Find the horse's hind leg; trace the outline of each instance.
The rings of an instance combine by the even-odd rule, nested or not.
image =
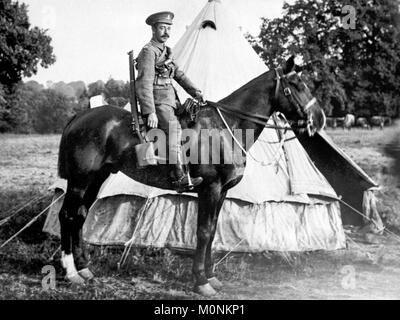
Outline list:
[[[68,181],[68,186],[63,205],[60,211],[59,216],[61,235],[62,263],[63,266],[66,271],[66,277],[73,283],[83,284],[84,280],[78,273],[75,264],[73,253],[73,239],[76,222],[77,221],[76,217],[81,206],[86,187],[82,186],[78,186]]]

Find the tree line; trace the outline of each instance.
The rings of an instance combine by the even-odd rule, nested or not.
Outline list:
[[[283,17],[272,19],[262,18],[260,32],[257,36],[247,35],[247,39],[270,69],[277,67],[293,53],[310,67],[302,75],[328,115],[339,117],[347,113],[353,113],[359,117],[370,117],[376,115],[398,117],[400,110],[400,21],[399,4],[397,0],[362,0],[352,1],[350,6],[343,0],[297,0],[291,4],[283,3]],[[26,5],[14,0],[0,0],[0,132],[37,133],[60,133],[70,117],[89,107],[89,97],[104,93],[109,104],[123,106],[129,101],[129,83],[112,79],[105,82],[100,80],[86,85],[82,81],[49,83],[44,86],[34,81],[23,82],[22,78],[28,78],[37,73],[38,66],[46,68],[52,65],[56,60],[51,43],[51,38],[46,31],[30,24]],[[345,7],[354,9],[346,12]]]
[[[370,117],[376,115],[398,117],[400,108],[400,21],[399,2],[395,0],[360,0],[354,1],[332,0],[297,0],[292,4],[285,3],[283,7],[284,13],[282,17],[274,19],[262,19],[261,31],[258,36],[247,35],[248,40],[270,68],[275,68],[293,53],[300,58],[305,64],[309,63],[309,70],[303,74],[328,115],[339,117],[351,112],[360,117]]]
[[[123,107],[129,100],[129,82],[110,79],[106,82],[99,80],[86,86],[83,81],[79,81],[68,83],[61,82],[53,83],[48,82],[46,87],[35,81],[21,82],[13,88],[12,92],[7,94],[3,94],[3,98],[0,102],[0,132],[31,133],[57,133],[61,132],[68,120],[74,115],[89,108],[89,98],[99,94],[104,94],[108,103],[112,105]]]
[[[53,83],[49,82],[44,86],[34,81],[23,82],[22,78],[28,78],[37,73],[38,67],[49,68],[56,60],[51,43],[52,39],[46,31],[30,24],[27,5],[13,0],[0,0],[0,132],[31,133],[60,133],[71,116],[89,107],[89,97],[103,93],[106,97],[108,103],[117,106],[123,106],[129,101],[129,83],[122,81],[111,79],[105,82],[100,80],[87,85],[81,81],[68,83],[60,82]]]

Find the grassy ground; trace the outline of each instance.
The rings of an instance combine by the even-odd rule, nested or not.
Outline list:
[[[347,249],[333,252],[318,252],[297,254],[231,255],[217,269],[218,276],[226,285],[226,289],[216,297],[222,299],[341,299],[400,298],[400,257],[398,251],[400,243],[391,236],[375,236],[373,243],[368,243],[360,234],[349,232],[350,239]],[[116,266],[122,249],[89,247],[93,270],[98,278],[84,287],[76,287],[65,282],[58,262],[59,252],[55,254],[54,260],[50,259],[59,246],[58,240],[41,232],[44,217],[0,251],[0,299],[199,299],[200,297],[192,293],[191,257],[174,254],[167,250],[134,250],[124,270],[117,270]],[[8,210],[36,197],[42,198],[37,204],[28,207],[0,228],[0,244],[4,241],[50,203],[52,195],[46,191],[56,177],[57,149],[60,137],[56,135],[46,136],[0,135],[0,219],[9,215]],[[400,193],[396,157],[400,159],[396,128],[381,130],[328,131],[335,141],[383,187],[378,193],[379,209],[387,225],[394,229],[400,226]],[[50,264],[56,268],[57,280],[56,290],[46,291],[42,289],[42,267]]]

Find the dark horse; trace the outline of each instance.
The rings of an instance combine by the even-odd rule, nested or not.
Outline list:
[[[173,189],[169,177],[170,168],[166,165],[161,165],[143,168],[137,168],[134,147],[139,141],[132,133],[130,113],[120,108],[109,106],[105,106],[83,112],[70,121],[64,130],[61,141],[59,153],[59,175],[68,181],[67,191],[59,217],[61,228],[61,242],[63,254],[62,262],[70,281],[81,283],[93,276],[87,267],[88,263],[82,244],[82,228],[88,209],[94,201],[101,185],[110,173],[121,171],[135,180],[145,184],[164,189]],[[298,73],[299,68],[292,57],[280,68],[269,71],[254,79],[230,95],[219,102],[225,123],[215,107],[209,104],[199,110],[197,121],[191,128],[198,132],[203,129],[227,130],[226,125],[233,129],[253,129],[255,140],[260,134],[269,116],[276,111],[284,113],[289,120],[308,120],[308,131],[311,135],[325,126],[325,115]],[[190,170],[194,176],[203,176],[203,183],[194,190],[198,195],[197,243],[192,270],[195,278],[195,291],[206,296],[215,294],[222,286],[213,273],[212,244],[216,229],[218,216],[228,190],[240,182],[246,163],[235,164],[190,164]]]

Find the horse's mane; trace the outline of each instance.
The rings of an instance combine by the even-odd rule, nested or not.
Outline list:
[[[234,91],[224,98],[219,101],[220,103],[224,103],[227,100],[229,100],[242,93],[242,91],[246,91],[248,89],[253,87],[255,82],[258,82],[260,79],[265,77],[271,70],[268,70],[257,77],[251,80],[239,88]]]

